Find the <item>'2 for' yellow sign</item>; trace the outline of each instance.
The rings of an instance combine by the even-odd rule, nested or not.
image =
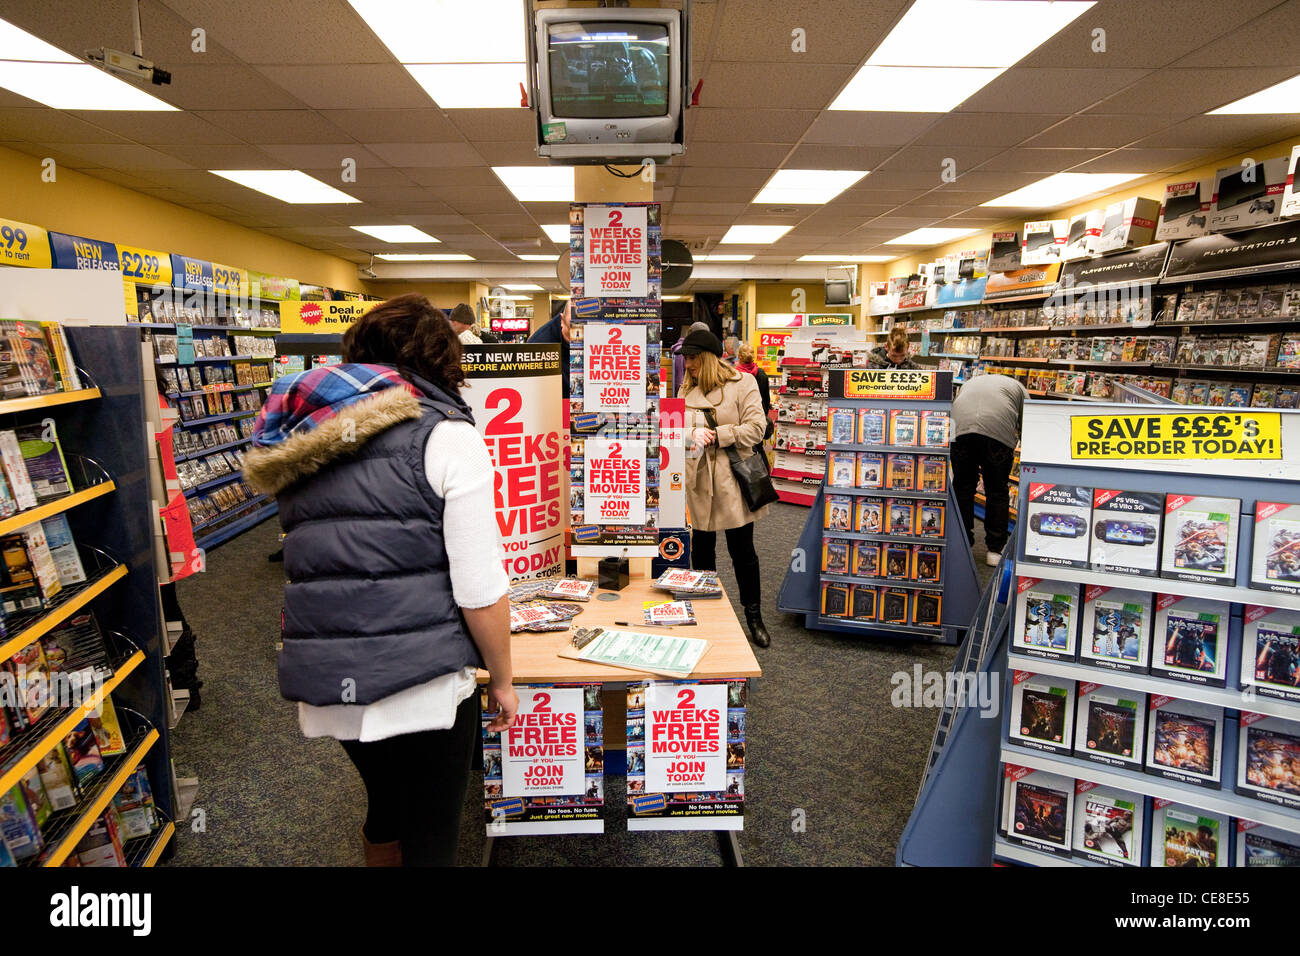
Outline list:
[[[1077,460],[1167,460],[1190,459],[1246,460],[1278,460],[1282,458],[1281,417],[1277,412],[1251,410],[1225,411],[1221,413],[1186,413],[1075,416],[1071,417],[1071,458]]]

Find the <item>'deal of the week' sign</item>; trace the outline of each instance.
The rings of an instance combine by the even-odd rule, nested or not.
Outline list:
[[[645,325],[589,323],[584,328],[584,411],[642,413],[646,411],[646,360],[647,330]]]
[[[615,525],[643,525],[646,519],[645,482],[647,443],[640,439],[624,439],[618,440],[588,439],[585,443],[585,469],[584,514],[586,523]]]
[[[628,830],[743,829],[744,775],[746,740],[746,682],[724,681],[658,681],[627,684]]]
[[[488,731],[494,709],[485,692],[481,692],[485,815],[488,836],[500,836],[545,833],[602,833],[604,828],[603,723],[599,684],[523,685],[515,688],[520,701],[515,723],[503,732]]]
[[[592,204],[584,207],[583,242],[585,296],[595,298],[645,298],[648,293],[647,211],[645,206],[613,206]]]
[[[563,574],[564,565],[564,452],[567,444],[561,407],[560,346],[551,344],[463,345],[462,364],[469,386],[463,392],[494,462],[495,520],[505,554],[504,565],[512,582]]]
[[[281,329],[282,333],[331,334],[341,334],[358,319],[379,303],[362,301],[301,301],[287,300],[280,305]]]

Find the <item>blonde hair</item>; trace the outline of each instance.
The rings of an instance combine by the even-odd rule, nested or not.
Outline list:
[[[891,351],[900,352],[907,352],[910,348],[909,339],[907,331],[900,327],[895,327],[890,332],[887,338],[887,349]]]
[[[753,348],[749,343],[742,343],[737,350],[737,356],[740,362],[747,364],[753,363],[755,356]]]
[[[685,381],[680,395],[684,396],[694,387],[699,387],[702,393],[706,395],[720,388],[728,381],[736,381],[741,379],[741,373],[711,352],[701,351],[698,355],[699,361],[698,374],[692,374],[688,366],[685,373]]]

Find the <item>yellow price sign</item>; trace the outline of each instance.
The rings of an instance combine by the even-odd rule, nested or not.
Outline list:
[[[1071,458],[1077,460],[1170,460],[1193,459],[1244,460],[1278,460],[1282,458],[1281,415],[1276,412],[1254,410],[1226,411],[1216,413],[1175,413],[1071,416]]]
[[[247,299],[249,287],[249,275],[247,270],[238,267],[228,266],[213,262],[212,267],[213,271],[214,291],[235,295]]]
[[[139,283],[158,284],[170,286],[172,282],[172,263],[170,254],[145,248],[119,245],[118,250],[120,268],[124,280]]]
[[[39,268],[51,268],[52,263],[51,251],[47,231],[39,226],[6,219],[0,219],[0,265]]]
[[[849,369],[844,371],[843,397],[847,399],[900,399],[933,400],[936,396],[937,373],[931,371],[892,369]]]

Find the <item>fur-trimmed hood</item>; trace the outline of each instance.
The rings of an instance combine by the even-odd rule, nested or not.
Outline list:
[[[421,410],[419,400],[407,389],[395,387],[385,389],[340,408],[335,414],[309,430],[295,431],[282,441],[270,446],[254,446],[244,455],[244,477],[258,493],[274,495],[293,484],[316,473],[337,458],[353,453],[369,440],[402,422],[420,418]]]

